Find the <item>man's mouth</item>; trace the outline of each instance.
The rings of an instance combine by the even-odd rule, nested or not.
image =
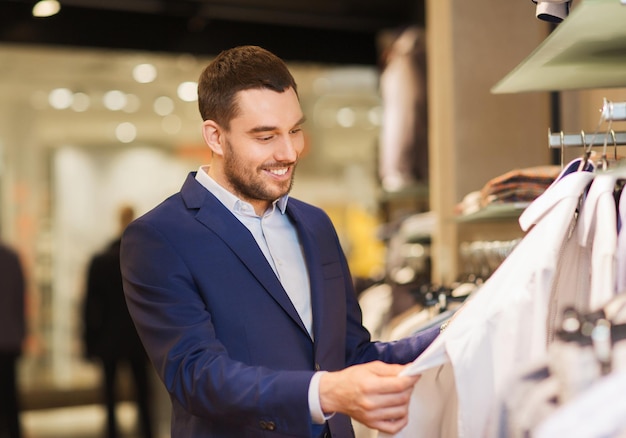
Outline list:
[[[288,168],[281,168],[279,169],[269,169],[269,172],[273,174],[278,176],[282,176],[286,174],[288,172]]]

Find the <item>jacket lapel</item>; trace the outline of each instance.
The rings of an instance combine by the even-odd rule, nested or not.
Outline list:
[[[320,345],[323,345],[323,335],[332,333],[322,320],[322,316],[326,313],[325,308],[327,301],[325,296],[324,277],[322,270],[322,261],[319,249],[314,233],[307,224],[305,216],[303,216],[295,203],[292,202],[287,204],[287,212],[292,219],[296,227],[304,253],[305,260],[308,268],[310,284],[310,294],[312,310],[313,326],[313,331],[316,348]]]
[[[227,245],[265,289],[294,321],[298,324],[305,333],[307,332],[295,308],[249,230],[213,195],[195,180],[195,172],[191,172],[180,191],[187,208],[197,210],[196,219],[205,226],[211,230]]]

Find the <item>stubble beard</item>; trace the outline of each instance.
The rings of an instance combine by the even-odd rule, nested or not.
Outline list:
[[[262,175],[263,171],[260,167],[251,171],[233,151],[231,144],[227,141],[227,147],[224,151],[224,165],[225,175],[237,195],[244,200],[259,200],[272,202],[281,197],[289,193],[293,187],[296,165],[292,164],[292,174],[290,179],[278,187],[265,181]]]

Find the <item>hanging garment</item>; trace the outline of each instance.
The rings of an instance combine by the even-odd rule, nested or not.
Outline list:
[[[584,246],[591,246],[591,285],[588,305],[576,307],[578,311],[596,310],[602,307],[614,297],[617,291],[616,279],[617,237],[617,213],[614,195],[616,180],[616,175],[610,172],[604,173],[600,172],[596,174],[582,205],[579,220],[580,224],[578,231],[579,243]]]
[[[611,373],[603,378],[575,399],[561,407],[537,427],[533,435],[534,438],[552,438],[557,437],[580,438],[593,438],[624,437],[626,433],[626,398],[624,394],[626,390],[626,372]]]
[[[611,323],[611,340],[612,344],[611,353],[611,368],[613,372],[626,372],[626,329],[623,328],[626,327],[626,293],[618,293],[608,304],[604,306],[604,312],[607,318]]]
[[[413,391],[408,426],[394,437],[401,438],[462,437],[473,438],[486,436],[494,405],[515,371],[539,360],[545,355],[550,327],[549,318],[555,318],[556,313],[550,313],[549,304],[555,296],[564,297],[562,305],[571,303],[581,291],[589,288],[588,257],[582,257],[575,253],[585,251],[572,236],[576,224],[575,215],[581,195],[592,180],[594,175],[589,172],[565,173],[527,208],[520,219],[520,224],[528,233],[494,273],[467,303],[446,330],[403,372],[407,374],[423,374]],[[564,260],[581,260],[580,264],[563,263]],[[564,290],[556,290],[555,286],[563,284]],[[564,257],[563,252],[573,252],[569,257]],[[557,282],[556,278],[570,281]]]
[[[388,50],[384,59],[384,66],[380,76],[380,90],[383,103],[383,118],[381,130],[379,150],[379,174],[383,188],[387,191],[394,192],[410,187],[418,182],[428,182],[428,155],[425,44],[423,28],[409,27],[401,33]]]
[[[617,250],[616,261],[616,288],[619,293],[626,293],[626,231],[625,227],[626,223],[626,196],[623,189],[622,189],[619,195],[618,213],[619,213]]]
[[[623,388],[615,394],[619,399],[604,398],[600,401],[591,389],[604,381],[609,373],[625,373],[626,321],[626,294],[614,296],[602,309],[590,312],[579,312],[575,309],[567,309],[556,340],[548,346],[548,353],[543,361],[512,379],[498,407],[498,420],[494,425],[496,432],[490,436],[509,438],[535,437],[540,424],[564,421],[569,424],[550,425],[551,436],[573,436],[607,438],[616,436],[612,433],[613,421],[603,414],[598,417],[592,413],[584,413],[585,427],[573,429],[574,434],[562,430],[557,434],[555,427],[571,427],[566,417],[575,411],[565,407],[570,404],[580,405],[582,398],[591,397],[596,399],[602,410],[615,408],[626,414],[622,400]],[[551,415],[555,415],[558,419],[552,420]],[[592,424],[597,421],[605,424]],[[566,416],[563,411],[570,411]]]
[[[524,438],[529,437],[534,426],[553,413],[557,406],[554,399],[558,391],[558,383],[554,377],[550,376],[548,365],[544,362],[536,365],[534,364],[513,379],[505,396],[495,412],[494,419],[490,424],[487,436],[506,438]]]

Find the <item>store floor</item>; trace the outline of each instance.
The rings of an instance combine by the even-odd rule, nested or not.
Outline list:
[[[93,363],[76,360],[58,368],[64,371],[70,370],[69,377],[64,374],[60,378],[53,373],[53,368],[43,361],[22,361],[20,376],[20,395],[22,411],[20,416],[24,438],[105,438],[106,410],[102,398],[100,386],[102,377],[100,368]],[[117,419],[121,438],[141,438],[137,428],[137,412],[132,391],[134,387],[129,370],[124,365],[119,369],[117,393]],[[152,382],[151,408],[154,438],[170,438],[170,398],[152,370],[149,377]]]
[[[101,438],[105,436],[104,432],[106,415],[103,405],[83,405],[81,406],[24,411],[21,416],[22,427],[24,432],[24,438]],[[136,411],[134,405],[129,402],[118,403],[117,411],[118,415],[118,422],[121,434],[120,438],[140,438],[136,428]],[[169,431],[158,430],[154,438],[164,438],[169,437]]]

